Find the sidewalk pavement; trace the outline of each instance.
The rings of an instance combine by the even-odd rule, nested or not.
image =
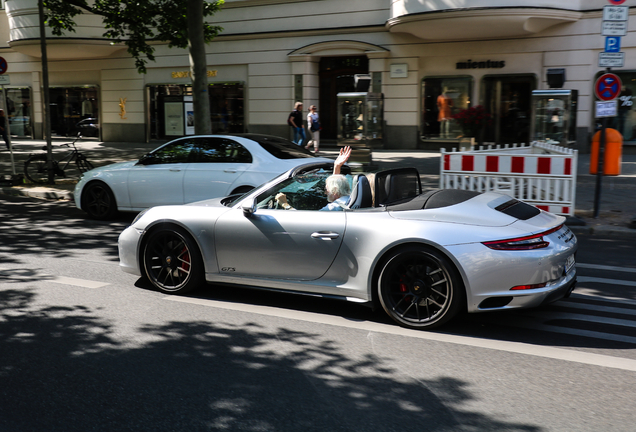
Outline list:
[[[590,154],[579,154],[578,162],[575,218],[568,218],[568,226],[577,233],[584,233],[636,237],[636,154],[623,155],[621,176],[607,176],[602,178],[599,218],[593,218],[597,176],[589,174]],[[440,153],[435,151],[391,150],[374,150],[373,155],[373,163],[377,169],[413,166],[421,173],[423,188],[437,188],[439,184],[440,164]],[[78,147],[96,167],[122,161],[134,160],[162,144],[162,140],[148,143],[116,142],[103,142],[87,138],[78,142]],[[73,200],[73,191],[77,178],[56,179],[56,184],[39,186],[24,184],[13,186],[0,186],[0,194],[23,196],[53,200]],[[13,144],[15,167],[16,174],[22,174],[24,162],[30,153],[39,152],[46,143],[41,140],[15,140]],[[3,147],[0,157],[0,174],[7,176],[13,173],[9,152]],[[321,149],[322,156],[335,158],[339,150],[334,147]],[[55,139],[53,145],[69,142],[71,139]]]

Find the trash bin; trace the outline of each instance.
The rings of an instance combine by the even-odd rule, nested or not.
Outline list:
[[[621,174],[622,154],[622,147],[623,139],[621,134],[616,130],[611,128],[607,128],[606,131],[605,146],[603,168],[603,174],[616,176]],[[590,162],[590,174],[597,174],[599,152],[601,132],[600,130],[593,135]]]

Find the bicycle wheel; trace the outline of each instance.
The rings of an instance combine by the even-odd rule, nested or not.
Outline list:
[[[43,154],[39,154],[30,156],[24,163],[24,173],[27,179],[34,183],[39,184],[44,184],[48,182],[48,167],[47,156]],[[54,171],[58,162],[53,161],[54,165]]]
[[[76,160],[76,164],[79,171],[81,173],[91,170],[94,168],[93,164],[87,160],[85,156],[81,155],[78,155]]]

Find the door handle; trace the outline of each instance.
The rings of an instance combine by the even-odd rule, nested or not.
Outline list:
[[[338,233],[330,232],[315,232],[311,234],[311,237],[315,239],[330,240],[336,239],[340,236]]]
[[[171,172],[179,172],[182,170],[179,168],[172,168],[168,170]]]
[[[224,172],[229,173],[235,173],[238,171],[235,169],[225,169]]]

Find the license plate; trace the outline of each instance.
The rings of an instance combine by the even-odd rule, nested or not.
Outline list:
[[[570,271],[575,265],[575,260],[574,255],[572,255],[568,257],[565,264],[565,272],[566,274],[570,272]]]

